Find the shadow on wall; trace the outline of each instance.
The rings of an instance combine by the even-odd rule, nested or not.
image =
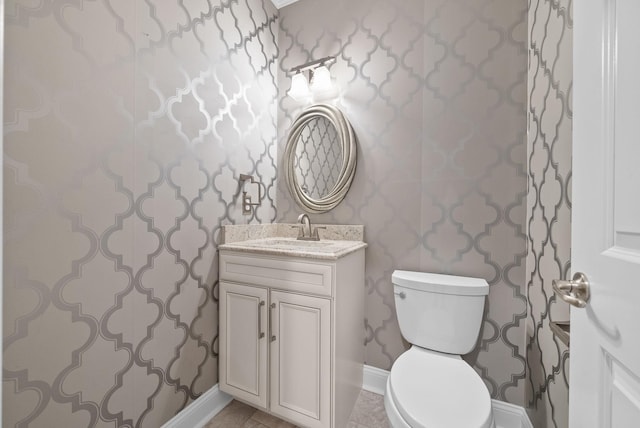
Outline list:
[[[386,370],[407,347],[397,326],[391,280],[394,268],[483,277],[491,284],[487,315],[478,349],[468,357],[486,382],[493,397],[517,404],[524,405],[526,295],[525,291],[526,123],[526,0],[487,2],[409,0],[401,2],[360,0],[326,0],[322,2],[301,1],[280,9],[278,147],[281,154],[290,125],[303,107],[285,95],[291,83],[289,68],[329,55],[338,57],[330,69],[341,91],[340,106],[353,125],[359,140],[358,167],[353,185],[344,202],[328,214],[311,216],[318,223],[365,224],[366,242],[366,363]],[[291,198],[282,179],[277,192],[278,221],[294,221],[301,210]]]
[[[552,280],[569,277],[571,250],[571,169],[572,122],[571,97],[573,77],[572,54],[572,0],[535,0],[530,2],[528,23],[529,39],[528,151],[529,159],[528,176],[527,228],[528,232],[527,277],[528,312],[527,327],[527,363],[526,404],[530,418],[536,427],[564,428],[568,426],[569,389],[568,374],[569,350],[551,331],[550,321],[569,321],[569,306],[555,297],[552,288]]]
[[[84,2],[81,6],[58,2],[11,2],[6,11],[6,67],[4,141],[5,204],[4,289],[4,427],[41,426],[69,427],[104,426],[158,427],[217,382],[217,269],[215,240],[223,223],[272,222],[275,217],[277,10],[268,2],[239,1],[229,2]],[[253,174],[267,186],[267,196],[253,216],[243,217],[236,199],[239,173]]]

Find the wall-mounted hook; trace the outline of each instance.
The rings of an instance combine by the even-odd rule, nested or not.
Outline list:
[[[242,195],[242,214],[247,215],[252,214],[252,207],[256,207],[261,205],[262,195],[262,188],[259,182],[254,180],[253,176],[245,174],[240,174],[239,183],[243,190]],[[258,202],[253,203],[250,194],[249,196],[245,190],[244,192],[244,186],[246,181],[250,181],[250,184],[257,184],[258,188]]]

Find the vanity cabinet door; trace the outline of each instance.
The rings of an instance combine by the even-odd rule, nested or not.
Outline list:
[[[321,298],[276,291],[272,291],[270,308],[272,321],[271,354],[270,411],[274,414],[287,419],[301,426],[312,428],[330,427],[331,380],[330,364],[331,350],[331,334],[330,329],[331,305],[330,300]]]
[[[258,287],[229,283],[221,281],[220,289],[220,389],[253,405],[266,409],[267,405],[267,368],[268,334],[267,311],[268,289]]]

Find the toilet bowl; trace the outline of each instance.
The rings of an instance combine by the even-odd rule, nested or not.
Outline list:
[[[483,279],[404,271],[395,271],[392,277],[398,318],[401,333],[413,346],[395,361],[387,381],[384,402],[388,418],[393,428],[495,428],[489,392],[478,374],[459,356],[471,351],[476,343],[482,318],[485,297],[488,292],[488,284]]]
[[[437,353],[414,346],[399,357],[396,361],[387,381],[385,396],[385,407],[388,417],[394,428],[441,427],[480,428],[493,428],[494,424],[490,398],[487,388],[474,370],[458,356]]]

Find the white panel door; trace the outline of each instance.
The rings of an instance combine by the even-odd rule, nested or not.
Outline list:
[[[222,281],[220,287],[220,389],[251,404],[266,409],[267,405],[267,340],[267,306],[268,290],[264,288],[229,283]]]
[[[270,408],[271,412],[304,427],[317,428],[330,426],[331,377],[330,368],[331,347],[330,320],[330,300],[322,298],[272,291],[271,296],[272,325],[271,350],[271,398]]]
[[[590,283],[591,297],[585,309],[571,307],[570,427],[575,428],[640,427],[640,122],[640,0],[581,0],[574,2],[574,94],[572,270],[585,273]]]

